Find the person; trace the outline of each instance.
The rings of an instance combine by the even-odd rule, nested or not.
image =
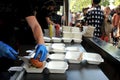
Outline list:
[[[110,7],[105,7],[104,10],[104,18],[105,16],[104,23],[104,31],[102,36],[101,39],[107,41],[105,42],[110,42],[111,38],[112,24],[112,17],[110,13],[111,13],[111,11]]]
[[[89,9],[87,14],[86,15],[86,23],[87,25],[91,25],[91,26],[95,27],[94,34],[92,34],[96,37],[100,38],[102,35],[101,27],[103,24],[104,18],[104,14],[102,10],[101,9],[100,5],[98,4],[102,1],[100,0],[92,0],[92,8]]]
[[[54,12],[56,4],[54,0],[49,0],[45,1],[47,0],[39,0],[38,5],[37,9],[36,10],[36,17],[38,21],[41,25],[43,32],[44,33],[45,33],[45,29],[49,29],[48,28],[50,24],[56,26],[56,23],[53,22],[50,17],[51,17],[53,12]],[[40,2],[43,1],[42,2],[42,3]],[[40,3],[41,3],[40,5],[39,3]]]
[[[113,27],[112,31],[113,45],[117,47],[119,40],[119,35],[120,37],[119,32],[119,27],[118,27],[120,19],[120,7],[118,7],[120,6],[116,7],[116,12],[113,16],[112,19],[112,23]]]
[[[44,44],[43,33],[41,27],[36,18],[34,13],[35,13],[34,7],[31,0],[0,0],[0,75],[1,79],[5,80],[9,80],[10,77],[3,77],[5,76],[1,73],[8,71],[8,67],[9,68],[15,64],[12,63],[16,60],[19,53],[17,50],[18,50],[18,42],[17,37],[18,37],[16,33],[16,27],[20,25],[18,24],[23,24],[19,22],[22,20],[20,19],[25,19],[31,29],[33,33],[34,39],[35,37],[36,49],[35,47],[36,52],[34,58],[35,59],[39,56],[37,55],[41,55],[40,59],[38,60],[43,61],[46,59],[47,52],[48,52]]]

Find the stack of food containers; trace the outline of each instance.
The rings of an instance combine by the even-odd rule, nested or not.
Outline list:
[[[76,27],[67,26],[63,26],[63,38],[62,38],[64,42],[71,42],[73,39],[74,42],[78,42],[81,43],[82,39],[82,33],[80,32],[80,28]]]
[[[79,43],[81,43],[82,39],[82,33],[80,32],[80,28],[76,27],[72,27],[71,30],[72,34],[72,38],[74,42]]]
[[[70,43],[72,41],[71,28],[70,26],[63,26],[62,28],[63,34],[63,38],[62,38],[64,42],[66,42]]]
[[[68,68],[68,64],[65,60],[65,53],[64,55],[65,51],[65,44],[61,43],[53,43],[51,46],[51,51],[49,51],[54,53],[48,55],[48,57],[51,61],[50,60],[47,64],[47,68],[48,68],[50,73],[65,73],[65,72]]]

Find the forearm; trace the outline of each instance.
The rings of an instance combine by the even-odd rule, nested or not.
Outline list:
[[[37,44],[44,44],[43,33],[41,27],[35,17],[36,16],[29,16],[31,17],[26,17],[26,19],[28,23],[32,30],[34,38],[35,38]]]
[[[44,44],[43,34],[40,26],[38,25],[36,25],[35,28],[32,29],[33,34],[37,44]],[[38,26],[40,27],[37,27]]]
[[[49,17],[46,17],[46,20],[48,24],[50,24],[54,25],[56,24],[52,21],[51,20]]]

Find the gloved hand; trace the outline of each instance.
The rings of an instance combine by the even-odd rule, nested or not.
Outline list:
[[[40,54],[40,61],[44,61],[46,58],[48,52],[45,46],[41,44],[37,45],[36,49],[36,53],[34,57],[35,60]]]
[[[9,58],[15,60],[16,58],[16,56],[14,56],[18,54],[13,48],[1,41],[0,42],[0,57],[4,57]]]

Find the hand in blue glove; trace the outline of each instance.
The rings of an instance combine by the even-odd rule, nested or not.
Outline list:
[[[4,57],[9,58],[15,60],[16,58],[16,56],[14,56],[18,54],[13,48],[1,41],[0,42],[0,57]]]
[[[40,44],[38,45],[37,45],[36,49],[36,53],[34,57],[35,60],[40,54],[40,61],[44,61],[46,58],[48,52],[46,48],[47,47],[41,44]]]

